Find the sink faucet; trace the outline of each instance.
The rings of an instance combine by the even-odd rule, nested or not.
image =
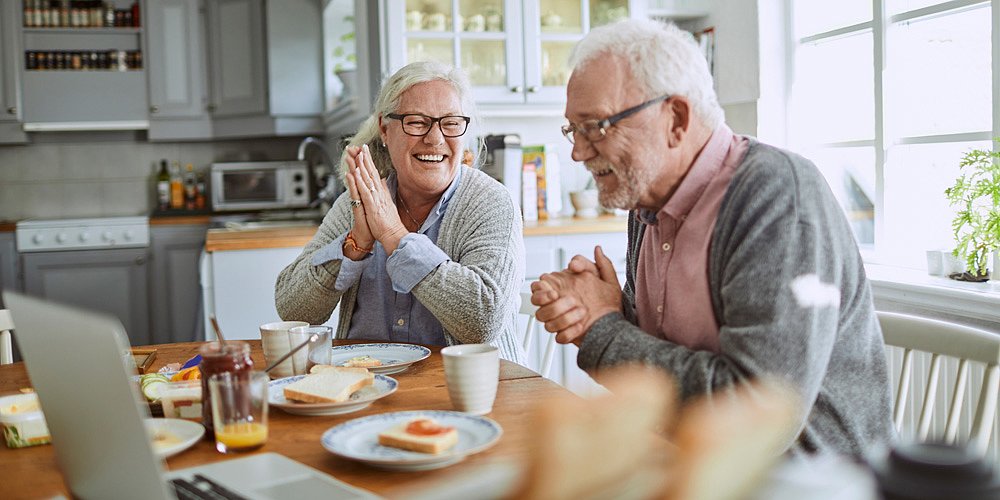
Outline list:
[[[314,137],[309,136],[304,138],[299,145],[297,155],[297,159],[301,161],[305,160],[305,154],[308,147],[311,144],[319,148],[322,154],[324,161],[324,168],[320,169],[315,168],[312,163],[307,163],[315,179],[318,189],[317,198],[310,203],[309,207],[316,207],[321,203],[332,204],[336,197],[341,191],[340,186],[335,173],[337,166],[329,149],[323,141]]]

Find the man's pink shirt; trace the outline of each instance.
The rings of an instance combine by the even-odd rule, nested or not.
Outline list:
[[[719,351],[719,327],[714,314],[709,287],[708,262],[711,237],[721,204],[733,175],[748,147],[749,139],[734,134],[728,126],[722,125],[715,130],[675,192],[658,212],[642,211],[636,214],[639,220],[647,225],[640,250],[636,275],[636,304],[639,327],[647,333],[695,350]]]

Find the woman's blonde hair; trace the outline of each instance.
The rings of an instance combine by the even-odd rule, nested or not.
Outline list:
[[[472,153],[471,167],[478,168],[482,165],[484,148],[479,143],[478,132],[479,116],[472,96],[468,78],[461,69],[436,62],[423,61],[408,64],[397,71],[384,81],[374,104],[373,114],[360,125],[358,132],[349,140],[348,146],[368,145],[373,162],[382,177],[386,177],[394,168],[388,150],[381,140],[379,128],[379,118],[398,111],[399,102],[403,93],[418,84],[433,81],[445,81],[453,86],[461,102],[463,114],[472,118],[467,131],[462,137],[464,144],[464,149]],[[341,155],[340,166],[341,180],[347,171],[346,151]]]

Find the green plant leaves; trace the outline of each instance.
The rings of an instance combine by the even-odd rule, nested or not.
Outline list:
[[[974,149],[966,153],[959,162],[961,173],[953,185],[945,190],[945,195],[951,205],[959,208],[951,224],[957,246],[952,254],[965,259],[968,271],[978,275],[986,275],[991,253],[1000,247],[1000,151],[987,151]]]

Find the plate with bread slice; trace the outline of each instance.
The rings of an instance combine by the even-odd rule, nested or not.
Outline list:
[[[368,343],[364,344],[341,345],[333,347],[330,364],[335,366],[350,367],[364,367],[378,374],[391,374],[405,371],[409,366],[430,356],[431,352],[428,348],[419,345],[399,343]]]
[[[492,419],[451,411],[408,411],[387,413],[358,418],[328,429],[320,440],[324,448],[335,455],[384,469],[413,471],[435,469],[448,466],[461,461],[468,456],[490,448],[498,442],[503,433],[501,426]]]
[[[281,378],[269,382],[268,399],[270,405],[280,408],[289,413],[309,416],[346,414],[366,408],[375,401],[391,394],[396,391],[398,384],[395,379],[379,374],[374,374],[363,368],[340,367],[317,365],[310,374]]]

